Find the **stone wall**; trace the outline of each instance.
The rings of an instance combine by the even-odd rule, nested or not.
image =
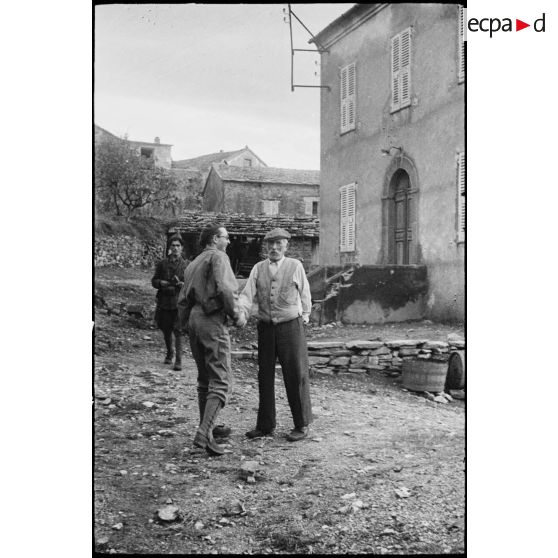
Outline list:
[[[259,215],[263,213],[262,200],[279,200],[279,214],[304,216],[306,208],[304,197],[319,197],[319,185],[301,184],[281,184],[223,181],[221,200],[222,207],[212,209],[208,207],[207,210],[216,210],[254,215]]]
[[[372,375],[379,372],[391,376],[400,376],[402,369],[402,364],[406,360],[422,359],[447,362],[452,351],[465,349],[465,340],[451,334],[446,342],[442,341],[414,340],[371,341],[367,340],[341,341],[308,341],[309,366],[311,372],[328,375],[349,374],[361,374]],[[232,351],[232,356],[239,358],[257,358],[257,351]]]
[[[317,264],[319,241],[315,238],[294,238],[294,237],[289,240],[286,256],[291,258],[298,259],[301,261],[306,272],[310,270],[311,266]],[[264,259],[268,257],[268,249],[265,241],[261,241],[260,250],[260,259]]]
[[[158,240],[145,241],[129,235],[96,235],[95,239],[94,256],[94,263],[95,267],[109,266],[128,267],[154,267],[157,261],[163,258],[163,252],[166,241],[165,234]]]

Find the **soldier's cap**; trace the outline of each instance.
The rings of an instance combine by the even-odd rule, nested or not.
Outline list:
[[[290,233],[285,230],[286,229],[279,228],[275,228],[267,233],[264,237],[264,240],[274,240],[285,239],[289,240],[291,237]]]

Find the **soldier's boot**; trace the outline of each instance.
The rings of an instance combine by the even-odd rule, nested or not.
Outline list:
[[[165,359],[163,364],[172,364],[174,356],[173,344],[172,335],[172,331],[164,331],[163,334],[166,347],[167,351]]]
[[[212,430],[215,422],[220,411],[223,406],[223,402],[217,398],[211,398],[206,401],[203,419],[197,431],[193,442],[195,446],[206,449],[208,453],[219,456],[224,454],[224,448],[218,444],[213,437]]]
[[[182,370],[182,360],[183,338],[180,333],[175,333],[175,360],[173,370],[178,371]]]
[[[231,434],[232,430],[231,428],[224,425],[216,425],[212,431],[214,437],[227,437]],[[207,394],[198,392],[198,400],[200,419],[200,426],[204,416],[206,401]]]

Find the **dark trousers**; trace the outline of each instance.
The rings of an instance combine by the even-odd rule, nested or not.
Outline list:
[[[221,311],[207,316],[198,304],[192,310],[189,317],[188,328],[191,351],[198,369],[197,390],[208,399],[213,398],[219,398],[225,405],[232,388],[231,360],[230,351],[230,339],[225,316]]]
[[[309,425],[312,419],[312,415],[309,388],[308,356],[306,339],[302,317],[276,325],[258,321],[258,363],[259,407],[256,427],[260,430],[267,431],[275,428],[276,424],[275,389],[275,366],[277,358],[281,366],[288,400],[294,423],[297,428]]]

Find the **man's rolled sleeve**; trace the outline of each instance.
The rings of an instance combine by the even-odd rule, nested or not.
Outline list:
[[[293,279],[297,286],[300,296],[302,307],[302,316],[310,316],[312,306],[311,297],[310,287],[303,267],[301,263],[296,270],[294,274]]]

